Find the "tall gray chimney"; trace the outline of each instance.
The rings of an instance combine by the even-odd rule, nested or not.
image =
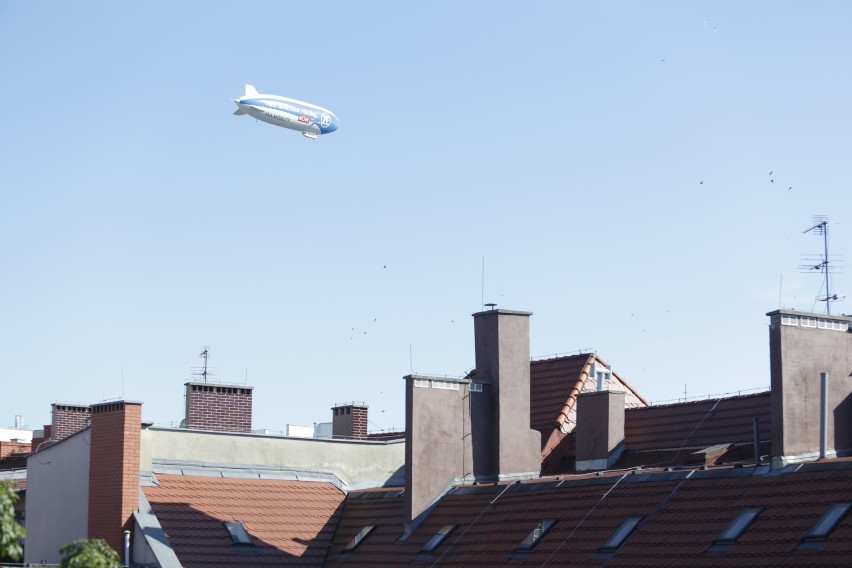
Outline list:
[[[485,396],[473,398],[471,402],[471,429],[473,449],[474,472],[477,476],[484,475],[511,476],[519,474],[538,473],[541,468],[540,454],[541,446],[540,434],[530,428],[530,373],[529,320],[530,312],[496,309],[473,314],[475,336],[476,382],[483,384]]]
[[[827,415],[826,456],[852,455],[852,363],[852,317],[785,310],[777,310],[767,314],[770,318],[770,361],[772,408],[772,467],[782,467],[788,464],[818,459],[820,455],[820,398],[820,373],[828,373],[831,377],[826,391]]]

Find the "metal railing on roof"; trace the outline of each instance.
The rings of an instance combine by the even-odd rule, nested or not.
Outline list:
[[[655,401],[650,401],[650,405],[654,405],[671,404],[685,402],[707,400],[711,400],[719,398],[725,398],[733,396],[741,396],[745,394],[755,394],[761,392],[767,392],[771,390],[769,386],[758,387],[747,389],[740,389],[736,391],[721,393],[694,396],[690,397],[680,397],[676,399],[661,400]]]

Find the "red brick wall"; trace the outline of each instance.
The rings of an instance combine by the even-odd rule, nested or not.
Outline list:
[[[141,403],[121,401],[92,405],[90,452],[88,532],[89,538],[102,538],[123,557],[123,531],[130,528],[132,512],[138,508],[139,498],[140,445],[141,433]]]
[[[252,424],[252,387],[195,383],[186,383],[186,413],[184,426],[189,429],[236,432],[250,432]]]
[[[368,407],[361,405],[345,405],[333,407],[332,438],[349,439],[366,439],[368,426]]]
[[[32,445],[31,442],[22,442],[0,441],[0,459],[1,459],[13,454],[27,454],[31,452]]]
[[[366,439],[376,441],[387,441],[405,439],[406,435],[405,431],[397,431],[393,432],[378,432],[371,434],[367,435]]]
[[[42,443],[46,441],[50,440],[52,432],[52,425],[43,425],[43,436],[39,437],[34,436],[32,440],[32,450],[33,452],[37,451]]]
[[[89,422],[91,415],[91,411],[90,407],[82,405],[72,405],[58,404],[54,403],[52,406],[52,432],[54,441],[59,441],[71,435],[84,428]]]

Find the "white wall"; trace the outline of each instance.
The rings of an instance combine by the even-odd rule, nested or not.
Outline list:
[[[287,436],[291,437],[308,438],[314,438],[314,426],[305,426],[289,424],[287,426]]]
[[[26,517],[25,563],[60,563],[60,547],[88,535],[89,456],[90,430],[87,428],[53,445],[44,448],[28,457],[27,464]]]
[[[9,428],[0,428],[0,441],[4,441],[19,440],[25,442],[31,442],[34,433],[30,430],[25,430]]]

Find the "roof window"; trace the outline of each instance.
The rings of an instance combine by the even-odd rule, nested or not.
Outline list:
[[[642,517],[627,517],[618,527],[606,541],[600,549],[604,552],[612,550],[613,551],[624,543],[628,536],[630,536],[642,520]]]
[[[815,524],[810,529],[803,540],[796,549],[815,549],[819,548],[829,535],[846,515],[852,506],[852,502],[846,502],[844,503],[835,503],[829,506],[825,512]]]
[[[625,519],[608,539],[603,544],[598,550],[598,553],[611,556],[626,540],[632,533],[643,519],[645,517],[639,516],[630,516]]]
[[[226,522],[223,523],[229,534],[232,540],[234,545],[245,546],[255,546],[249,535],[245,526],[242,522]]]
[[[432,552],[456,529],[458,525],[445,525],[424,545],[421,551],[427,553]]]
[[[742,535],[745,530],[757,517],[762,511],[764,507],[747,507],[742,510],[728,525],[717,538],[708,550],[715,552],[723,552],[728,550],[737,540]]]
[[[559,520],[555,519],[544,519],[536,525],[536,527],[517,545],[512,556],[514,558],[525,558],[528,554]]]
[[[360,530],[349,542],[344,548],[342,552],[345,553],[350,553],[356,549],[376,527],[375,525],[367,525]]]

